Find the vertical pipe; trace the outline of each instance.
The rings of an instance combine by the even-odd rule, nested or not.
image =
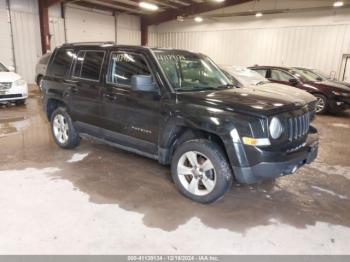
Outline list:
[[[6,0],[6,2],[8,13],[10,26],[11,36],[12,53],[13,63],[13,65],[15,69],[16,72],[17,70],[16,63],[15,52],[14,37],[12,25],[12,20],[11,9],[10,0]]]
[[[146,18],[141,17],[141,45],[143,46],[147,46],[148,44],[148,24],[146,20],[144,19]]]
[[[39,12],[40,28],[41,36],[42,52],[43,54],[47,53],[48,50],[50,50],[50,39],[49,26],[48,9],[48,5],[46,0],[39,0]]]

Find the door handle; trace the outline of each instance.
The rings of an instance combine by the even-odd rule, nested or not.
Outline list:
[[[111,100],[117,100],[117,96],[116,95],[108,94],[104,93],[106,94],[103,94],[103,97],[108,99]]]
[[[70,86],[70,88],[69,88],[71,92],[76,93],[80,90],[75,86]]]

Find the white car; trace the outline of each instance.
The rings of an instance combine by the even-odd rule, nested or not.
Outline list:
[[[4,66],[4,65],[0,63],[0,103],[5,102],[14,102],[17,104],[25,104],[25,102],[28,97],[28,87],[26,82],[22,77],[17,74],[13,72],[12,68],[8,68]]]

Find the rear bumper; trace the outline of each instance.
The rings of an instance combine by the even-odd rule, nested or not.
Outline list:
[[[252,184],[261,181],[275,178],[292,174],[296,172],[299,168],[314,161],[317,157],[318,153],[319,142],[317,133],[313,134],[309,134],[308,138],[304,147],[298,151],[293,153],[287,154],[275,153],[260,151],[261,158],[266,160],[259,163],[253,166],[245,167],[233,167],[234,174],[236,178],[239,183],[248,184]],[[274,161],[274,159],[278,159],[278,161]]]

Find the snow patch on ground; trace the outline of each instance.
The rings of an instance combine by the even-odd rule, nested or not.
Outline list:
[[[350,231],[349,227],[320,222],[300,228],[281,223],[277,218],[271,217],[269,225],[256,225],[243,233],[209,227],[200,220],[195,214],[185,223],[179,225],[177,229],[169,232],[158,228],[148,227],[143,223],[144,214],[123,209],[117,204],[98,204],[90,202],[88,195],[75,189],[71,182],[62,179],[52,179],[52,175],[61,170],[57,168],[51,168],[37,169],[30,168],[23,170],[16,170],[0,171],[0,254],[161,254],[321,254],[350,254],[350,246],[348,242]]]
[[[73,163],[81,161],[89,155],[89,153],[75,153],[71,158],[71,159],[66,162],[70,163]]]
[[[341,199],[348,199],[348,197],[337,193],[333,191],[323,188],[316,186],[312,186],[310,187],[321,192],[323,192],[333,196],[335,196]]]

